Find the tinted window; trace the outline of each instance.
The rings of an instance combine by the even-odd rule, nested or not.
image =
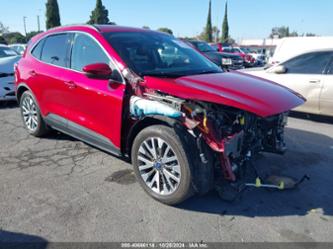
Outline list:
[[[86,35],[82,34],[76,34],[72,50],[71,63],[71,68],[78,71],[82,71],[82,68],[87,65],[97,63],[105,63],[110,65],[110,60],[109,58],[103,50],[97,43],[97,42],[90,37]]]
[[[282,64],[287,68],[287,73],[304,74],[322,74],[324,71],[327,64],[330,60],[332,57],[332,53],[330,52],[316,52],[312,53],[309,53],[298,56]]]
[[[8,47],[0,47],[0,58],[3,58],[13,56],[17,56],[18,54],[12,49]]]
[[[223,72],[220,68],[185,43],[169,35],[151,32],[117,32],[103,34],[109,42],[130,68],[140,76],[151,75],[149,76],[178,77],[188,75],[210,73],[219,73]]]
[[[34,48],[32,51],[32,55],[36,58],[39,59],[41,58],[41,54],[43,47],[44,41],[45,41],[44,39],[38,43]]]
[[[41,60],[47,63],[63,67],[67,67],[69,62],[68,57],[68,52],[70,47],[71,41],[71,35],[69,34],[59,34],[61,35],[56,35],[46,38],[42,52]]]
[[[327,74],[333,75],[333,61],[332,59],[328,67],[327,68]]]

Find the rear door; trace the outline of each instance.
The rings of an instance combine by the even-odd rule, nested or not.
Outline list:
[[[74,129],[78,129],[85,133],[85,137],[88,133],[92,136],[103,142],[106,137],[115,147],[120,148],[120,140],[122,121],[122,114],[123,100],[125,88],[125,84],[119,71],[117,70],[110,57],[96,39],[89,35],[84,33],[76,33],[74,39],[71,53],[70,78],[75,87],[70,90],[70,95],[66,100],[70,110],[68,118]],[[82,70],[84,66],[95,63],[106,63],[113,69],[114,75],[118,75],[118,80],[111,82],[105,79],[96,79],[88,78]]]
[[[281,64],[287,69],[287,72],[283,74],[270,73],[271,75],[270,79],[295,91],[299,93],[304,96],[308,100],[305,104],[297,108],[296,110],[301,111],[312,113],[319,113],[319,99],[324,83],[325,75],[324,75],[326,67],[330,60],[330,53],[326,52],[313,52],[298,56],[287,61]]]
[[[62,33],[49,36],[45,38],[33,49],[32,54],[39,62],[36,64],[34,69],[29,72],[32,78],[34,78],[33,82],[34,92],[38,92],[39,100],[40,104],[43,108],[43,115],[48,117],[48,115],[61,117],[66,119],[68,116],[68,108],[67,101],[70,92],[67,83],[68,79],[69,55],[70,47],[72,40],[72,34],[66,33]]]
[[[323,87],[320,96],[320,114],[326,115],[333,116],[333,59],[331,59],[331,61],[328,67],[327,68]]]

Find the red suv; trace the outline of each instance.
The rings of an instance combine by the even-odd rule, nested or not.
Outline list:
[[[137,179],[147,193],[163,203],[174,204],[181,202],[191,195],[197,193],[203,194],[213,188],[216,179],[224,178],[226,183],[238,182],[248,160],[261,151],[280,153],[284,151],[283,131],[287,111],[303,103],[304,99],[290,90],[274,83],[241,73],[224,71],[185,43],[167,34],[142,29],[114,26],[93,26],[83,25],[54,28],[33,38],[22,58],[15,67],[16,83],[16,93],[25,127],[30,134],[39,137],[45,135],[52,129],[63,132],[116,156],[127,158],[132,162]]]

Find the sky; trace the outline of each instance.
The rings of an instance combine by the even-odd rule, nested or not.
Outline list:
[[[229,29],[231,37],[237,40],[245,39],[266,38],[270,33],[272,27],[286,25],[290,27],[290,31],[296,31],[300,34],[310,32],[323,36],[333,35],[332,17],[333,13],[333,0],[228,0],[228,7]],[[110,20],[120,25],[137,27],[148,26],[152,29],[156,29],[160,27],[170,27],[176,36],[195,36],[202,32],[207,20],[209,0],[103,0],[103,3],[109,11]],[[41,28],[45,30],[45,6],[46,0],[0,0],[0,21],[12,31],[24,32],[23,23],[23,16],[26,16],[27,31],[37,30],[37,15],[40,15]],[[62,24],[74,24],[87,22],[96,2],[95,0],[58,0]],[[221,29],[224,12],[225,0],[212,0],[212,23]]]

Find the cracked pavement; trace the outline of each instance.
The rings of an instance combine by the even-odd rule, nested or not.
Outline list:
[[[253,242],[270,241],[300,242],[333,241],[333,179],[333,122],[313,121],[291,117],[285,134],[289,150],[284,156],[265,154],[255,163],[260,172],[264,174],[277,174],[301,178],[305,173],[311,178],[296,189],[282,192],[259,189],[247,189],[238,200],[232,203],[222,201],[214,191],[206,196],[195,197],[176,207],[165,206],[148,197],[135,180],[131,165],[63,134],[55,132],[46,138],[40,139],[31,136],[24,130],[18,109],[15,104],[0,103],[0,241],[41,238],[51,242],[124,241],[203,241],[207,242],[228,241],[249,241]]]

